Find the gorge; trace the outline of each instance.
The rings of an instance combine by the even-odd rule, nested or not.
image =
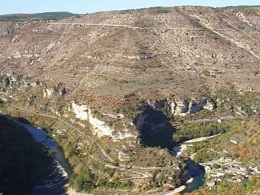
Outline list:
[[[143,9],[103,12],[77,15],[66,13],[31,16],[27,20],[20,16],[0,19],[0,111],[13,118],[25,118],[30,124],[43,130],[38,130],[28,124],[20,123],[24,127],[53,154],[57,161],[54,167],[58,176],[51,177],[38,186],[44,186],[42,190],[67,190],[67,188],[90,194],[166,194],[187,185],[186,191],[180,192],[186,194],[228,194],[257,194],[260,188],[259,169],[259,142],[260,88],[259,83],[260,33],[260,6],[249,7],[245,6],[220,8],[181,6],[179,7],[158,7]],[[182,150],[173,151],[179,146]],[[197,171],[190,171],[195,167]]]

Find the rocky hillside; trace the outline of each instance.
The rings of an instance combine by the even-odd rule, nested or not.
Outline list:
[[[104,12],[74,17],[54,22],[0,22],[1,45],[0,52],[1,74],[11,73],[9,74],[27,75],[31,81],[45,82],[49,87],[53,87],[61,82],[66,86],[72,95],[88,95],[92,93],[96,95],[110,95],[114,96],[123,95],[136,91],[143,95],[168,94],[189,94],[195,92],[203,85],[207,85],[213,89],[224,86],[231,85],[240,90],[251,90],[260,91],[258,83],[259,75],[259,16],[260,7],[247,7],[214,9],[206,7],[175,7],[173,8],[152,8],[148,9],[111,12]]]
[[[3,103],[1,109],[10,115],[21,116],[49,130],[51,135],[60,143],[75,172],[70,183],[75,189],[88,191],[107,188],[129,190],[134,194],[167,186],[171,188],[184,184],[192,176],[188,171],[188,164],[193,162],[188,158],[175,158],[171,152],[172,147],[185,140],[222,133],[231,129],[217,126],[224,120],[241,119],[260,114],[260,40],[260,7],[234,7],[226,8],[194,7],[181,7],[165,8],[159,7],[146,9],[106,12],[84,15],[79,15],[55,21],[36,20],[16,21],[0,21],[0,99]],[[186,128],[186,124],[196,124],[201,123],[215,123],[204,128]],[[83,169],[87,175],[81,175]],[[112,189],[111,194],[116,193]],[[99,190],[96,194],[102,194]]]

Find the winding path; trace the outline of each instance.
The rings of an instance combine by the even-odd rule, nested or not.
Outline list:
[[[83,132],[77,128],[67,122],[63,120],[58,117],[48,114],[43,114],[36,111],[32,111],[32,110],[25,109],[12,105],[10,106],[12,107],[19,110],[23,112],[32,113],[42,116],[55,119],[58,120],[62,123],[66,125],[76,131],[78,134],[79,135],[84,138],[84,141],[87,142],[89,140],[93,142],[96,146],[97,152],[103,160],[107,161],[108,162],[113,162],[115,161],[111,158],[109,156],[99,144],[95,142],[95,140],[91,137],[87,135]]]
[[[164,27],[160,28],[148,27],[142,27],[134,26],[123,24],[116,24],[98,23],[88,23],[70,22],[65,23],[59,22],[49,22],[48,25],[57,25],[74,26],[79,26],[77,27],[86,26],[93,26],[110,27],[120,27],[127,28],[135,30],[188,30],[201,31],[205,31],[205,29],[195,28],[176,27]],[[213,30],[228,31],[235,31],[234,29],[230,29],[226,28],[227,29],[215,29]]]
[[[229,120],[242,119],[256,117],[254,116],[234,116],[229,115],[225,116],[216,118],[207,119],[209,118],[205,119],[189,120],[183,122],[183,123],[176,125],[177,126],[192,124],[194,124],[204,122],[218,122],[220,119],[220,121]]]

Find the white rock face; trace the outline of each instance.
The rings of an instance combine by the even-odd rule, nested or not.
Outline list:
[[[72,105],[72,109],[75,114],[76,114],[76,118],[78,118],[82,120],[86,120],[91,124],[98,136],[104,136],[106,135],[111,137],[115,140],[123,139],[131,137],[136,137],[136,135],[135,135],[127,130],[128,129],[123,129],[119,132],[115,132],[115,130],[110,127],[107,123],[99,119],[92,114],[90,109],[85,105],[78,105],[73,102]]]
[[[37,82],[34,82],[30,83],[30,86],[35,87],[37,86]]]
[[[52,98],[54,96],[55,92],[56,91],[52,88],[48,89],[44,89],[43,93],[43,97],[46,98]]]
[[[131,138],[135,137],[133,138],[137,137],[137,136],[129,132],[123,132],[125,133],[120,132],[116,133],[116,134],[112,136],[114,140],[120,140],[128,138],[130,138],[133,137]]]
[[[89,117],[88,119],[90,124],[95,128],[102,132],[103,135],[106,135],[114,137],[112,135],[113,131],[105,122],[98,119],[91,115],[90,110],[89,111]]]
[[[78,105],[73,102],[72,105],[72,109],[75,114],[76,114],[76,118],[78,118],[82,120],[88,120],[89,116],[88,113],[88,109],[86,105]]]
[[[208,100],[207,101],[206,106],[205,104],[203,108],[207,110],[211,110],[210,111],[214,110],[216,106],[215,103],[215,102]]]
[[[183,116],[187,115],[188,114],[195,114],[204,109],[212,111],[215,107],[215,102],[210,99],[204,99],[199,101],[193,100],[189,100],[191,101],[185,100],[180,101],[174,100],[174,101],[170,103],[171,111],[174,115]]]
[[[177,101],[175,99],[175,101],[171,103],[171,110],[174,115],[184,116],[188,114],[187,113],[189,110],[189,102],[187,100]]]
[[[20,52],[18,51],[13,54],[13,58],[18,59],[16,58],[21,58],[22,56]]]

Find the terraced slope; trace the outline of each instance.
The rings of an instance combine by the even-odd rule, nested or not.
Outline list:
[[[143,94],[156,91],[168,94],[173,91],[177,94],[189,94],[198,89],[202,85],[208,85],[212,88],[231,85],[241,90],[254,90],[259,91],[259,27],[259,7],[216,9],[205,7],[176,7],[172,8],[153,8],[140,10],[109,12],[103,12],[65,19],[55,22],[1,22],[1,54],[0,59],[2,75],[12,71],[24,75],[28,74],[35,80],[45,81],[49,86],[62,82],[69,88],[72,94],[78,93],[82,94],[92,92],[99,95],[124,95],[133,91],[138,91]]]

